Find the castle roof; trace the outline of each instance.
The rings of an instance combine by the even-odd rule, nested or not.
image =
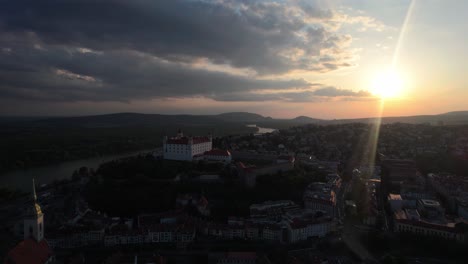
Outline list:
[[[209,137],[175,137],[167,139],[167,144],[173,144],[188,145],[190,141],[191,138],[194,144],[199,144],[209,142],[211,141]]]

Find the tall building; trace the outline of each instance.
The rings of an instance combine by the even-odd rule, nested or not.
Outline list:
[[[53,263],[55,259],[51,249],[44,237],[44,215],[37,201],[34,179],[33,178],[32,200],[26,209],[26,214],[24,217],[24,240],[18,243],[16,247],[9,251],[4,263],[7,264],[48,264]]]
[[[332,180],[327,183],[318,182],[314,182],[308,185],[306,189],[303,194],[303,198],[304,204],[305,209],[315,211],[321,211],[327,214],[332,217],[336,216],[335,215],[336,203],[336,193],[335,191],[337,182]]]
[[[163,140],[163,155],[164,159],[173,160],[192,161],[194,157],[198,155],[202,155],[206,152],[212,150],[212,136],[210,135],[207,137],[194,137],[190,136],[188,137],[183,135],[182,131],[179,130],[177,136],[169,138],[166,136]]]
[[[401,160],[389,159],[382,161],[382,183],[385,190],[385,194],[388,194],[388,192],[396,193],[400,193],[401,183],[415,178],[417,175],[417,171],[415,162],[411,160]]]

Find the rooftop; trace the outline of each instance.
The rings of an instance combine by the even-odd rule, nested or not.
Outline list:
[[[203,154],[205,155],[212,156],[227,156],[225,157],[231,156],[231,153],[230,152],[226,150],[216,149],[211,149],[213,150],[207,151]]]
[[[188,145],[191,139],[193,142],[193,144],[199,144],[209,142],[211,141],[209,137],[173,137],[168,139],[167,140],[167,144],[171,144]]]
[[[423,205],[426,206],[431,207],[440,206],[440,203],[438,201],[426,199],[422,199],[420,200]]]
[[[407,218],[412,219],[420,219],[420,216],[417,210],[415,209],[406,209],[405,211]]]
[[[388,196],[388,200],[396,201],[397,200],[402,200],[402,198],[400,194],[394,194],[390,193]]]
[[[276,201],[267,201],[263,203],[259,204],[252,204],[250,207],[250,209],[263,209],[267,207],[286,206],[292,205],[296,204],[292,201],[290,200],[280,200]]]
[[[32,239],[28,239],[23,241],[22,241],[14,248],[8,253],[7,259],[6,263],[17,263],[40,264],[46,263],[46,262],[53,254],[48,244],[45,240],[38,242]]]

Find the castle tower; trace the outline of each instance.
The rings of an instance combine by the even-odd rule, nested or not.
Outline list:
[[[24,240],[31,238],[39,242],[44,239],[44,214],[43,214],[40,206],[37,202],[37,197],[35,187],[35,182],[33,178],[32,184],[33,182],[32,197],[32,202],[27,210],[27,213],[24,220]]]
[[[182,138],[184,136],[182,131],[183,130],[179,129],[177,135],[178,138]]]

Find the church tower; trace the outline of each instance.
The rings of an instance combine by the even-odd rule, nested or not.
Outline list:
[[[31,238],[40,243],[44,238],[44,214],[43,214],[40,206],[37,202],[37,197],[35,187],[35,182],[33,178],[32,185],[33,183],[32,196],[32,202],[27,210],[27,213],[24,220],[24,240]]]

